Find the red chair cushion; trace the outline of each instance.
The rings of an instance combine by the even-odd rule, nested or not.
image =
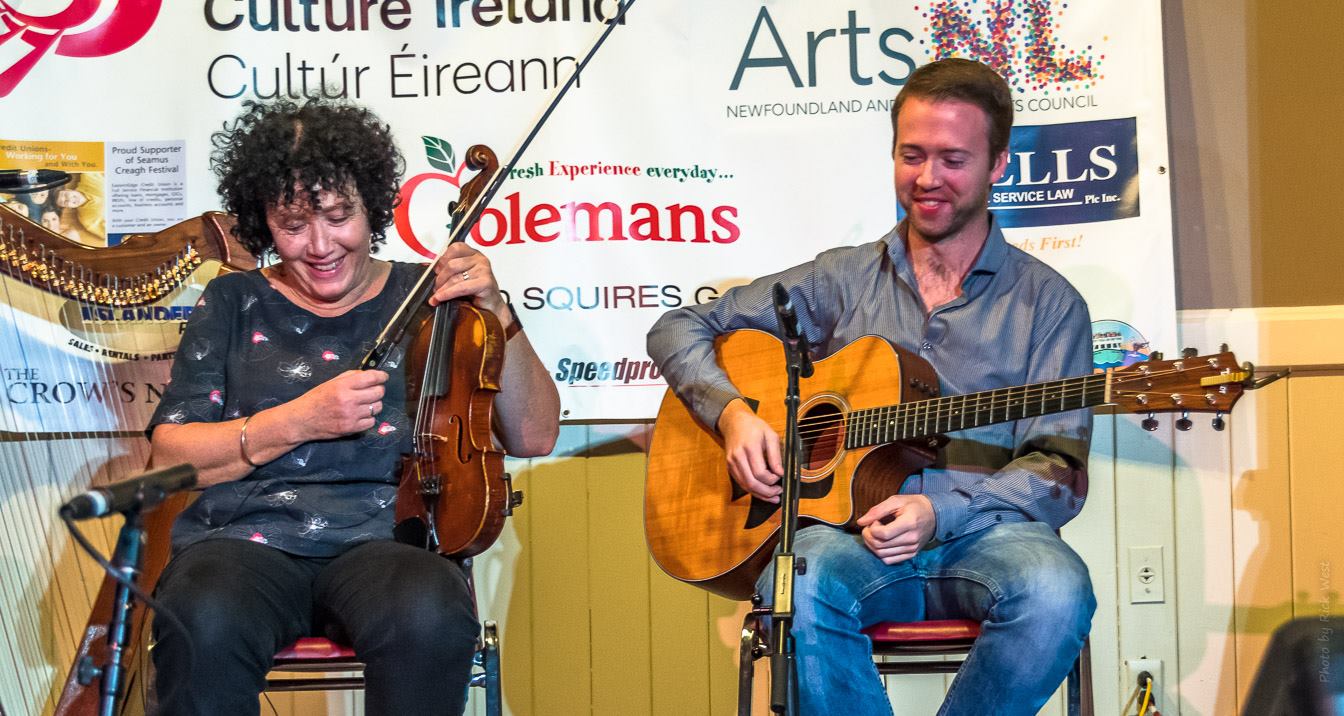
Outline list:
[[[307,637],[299,639],[293,644],[277,653],[275,658],[277,663],[288,661],[339,660],[348,661],[354,660],[355,654],[352,648],[321,637]]]
[[[980,633],[980,623],[972,620],[930,620],[917,622],[882,622],[863,629],[863,633],[870,637],[875,646],[881,644],[893,644],[965,641],[973,641]]]

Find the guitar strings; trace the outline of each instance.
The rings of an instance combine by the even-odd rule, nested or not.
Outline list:
[[[1051,389],[1048,382],[1024,386],[1020,392],[997,395],[998,391],[1011,391],[1012,389],[999,389],[969,394],[963,397],[975,396],[974,403],[969,410],[958,411],[952,404],[953,399],[964,396],[952,396],[868,409],[864,410],[892,410],[895,417],[878,420],[868,417],[856,418],[860,420],[871,419],[885,427],[910,427],[931,422],[950,421],[969,413],[977,415],[986,411],[992,413],[1002,407],[1006,415],[1009,409],[1020,406],[1025,407],[1039,399],[1062,402],[1083,396],[1090,392],[1104,391],[1104,384],[1097,384],[1103,374],[1072,379],[1077,384]],[[840,426],[847,426],[856,411],[814,418],[803,418],[800,422],[800,437],[817,437]],[[1151,371],[1142,375],[1126,375],[1113,377],[1112,397],[1135,397],[1153,391],[1149,390],[1140,391],[1119,389],[1113,385],[1188,372],[1199,368],[1170,369],[1162,371]],[[1163,393],[1170,396],[1197,401],[1205,398],[1205,394]],[[929,409],[940,401],[946,401],[944,405]],[[957,407],[964,408],[970,400]]]

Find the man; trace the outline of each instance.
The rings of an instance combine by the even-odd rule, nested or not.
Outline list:
[[[713,338],[746,327],[778,333],[770,289],[778,281],[788,290],[816,358],[830,355],[862,335],[877,334],[925,359],[938,371],[944,396],[1087,374],[1091,369],[1090,320],[1083,298],[1057,272],[1007,244],[988,207],[988,189],[1004,175],[1013,110],[1007,84],[988,67],[968,60],[946,58],[914,71],[893,105],[895,187],[907,218],[877,243],[827,250],[815,260],[732,290],[713,303],[671,311],[649,332],[649,351],[676,392],[701,421],[721,433],[731,476],[741,487],[764,500],[779,501],[782,470],[779,436],[751,410],[714,361]],[[1095,604],[1086,567],[1055,531],[1080,511],[1085,494],[1091,415],[1079,411],[954,432],[935,467],[911,476],[899,491],[857,519],[861,535],[818,524],[799,530],[794,549],[809,565],[795,583],[795,634],[802,714],[892,712],[860,628],[880,622],[966,617],[982,621],[982,635],[948,692],[942,714],[1035,714],[1066,675],[1089,629]],[[768,569],[757,582],[758,592],[769,596],[774,575]]]

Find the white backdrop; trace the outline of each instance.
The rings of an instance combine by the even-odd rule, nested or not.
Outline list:
[[[898,219],[891,178],[889,103],[912,68],[946,54],[983,58],[1008,77],[1018,103],[1009,176],[991,197],[1011,241],[1057,267],[1081,289],[1097,322],[1100,365],[1135,359],[1152,347],[1175,349],[1175,316],[1159,1],[1099,4],[1012,0],[902,4],[883,2],[640,0],[595,59],[502,190],[472,241],[490,256],[532,339],[559,384],[566,419],[638,419],[652,416],[664,386],[644,353],[644,332],[665,309],[711,298],[726,287],[808,259],[829,246],[873,241]],[[341,92],[372,108],[391,124],[408,162],[405,218],[380,256],[408,260],[439,246],[461,156],[472,143],[487,143],[505,158],[532,120],[617,6],[614,0],[383,0],[361,16],[361,2],[89,0],[5,0],[0,9],[0,103],[0,168],[60,168],[105,174],[107,234],[143,230],[218,207],[208,166],[209,134],[239,112],[241,100],[283,92]],[[42,309],[11,298],[0,317],[6,335],[0,357],[6,392],[5,431],[139,429],[156,399],[152,389],[131,390],[130,411],[109,415],[80,385],[110,380],[100,361],[133,362],[101,350],[96,335],[112,335],[123,316],[106,317],[96,330],[60,322],[38,329],[60,305]],[[166,377],[158,341],[133,357],[147,384]],[[66,146],[81,146],[77,163],[61,165]],[[178,172],[129,173],[141,166],[180,167]],[[190,307],[195,294],[188,290],[175,301]]]

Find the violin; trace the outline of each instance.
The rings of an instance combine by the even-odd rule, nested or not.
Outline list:
[[[429,309],[426,303],[433,290],[434,263],[430,264],[361,362],[360,369],[377,368],[409,330],[415,330],[406,354],[407,406],[413,422],[414,451],[403,460],[395,514],[394,536],[400,541],[428,548],[450,557],[465,558],[482,552],[498,538],[506,519],[522,499],[503,469],[503,451],[494,446],[492,435],[492,408],[504,362],[504,334],[496,317],[461,298]],[[635,0],[628,0],[600,34],[566,82],[560,86],[506,163],[501,165],[490,148],[477,144],[468,149],[465,163],[479,174],[463,186],[458,199],[450,208],[453,220],[449,245],[466,238],[509,173],[601,45],[622,20]]]
[[[414,335],[407,349],[406,403],[414,424],[412,453],[403,458],[395,512],[394,533],[398,541],[434,550],[449,557],[468,558],[485,550],[498,538],[506,519],[522,501],[522,493],[512,490],[511,478],[503,469],[504,452],[494,445],[492,434],[494,396],[499,392],[506,338],[497,317],[462,298],[431,306],[421,301],[411,322]],[[467,151],[466,165],[478,174],[463,185],[458,200],[449,206],[454,227],[461,225],[468,207],[475,203],[499,165],[494,152],[484,145],[473,145]]]

